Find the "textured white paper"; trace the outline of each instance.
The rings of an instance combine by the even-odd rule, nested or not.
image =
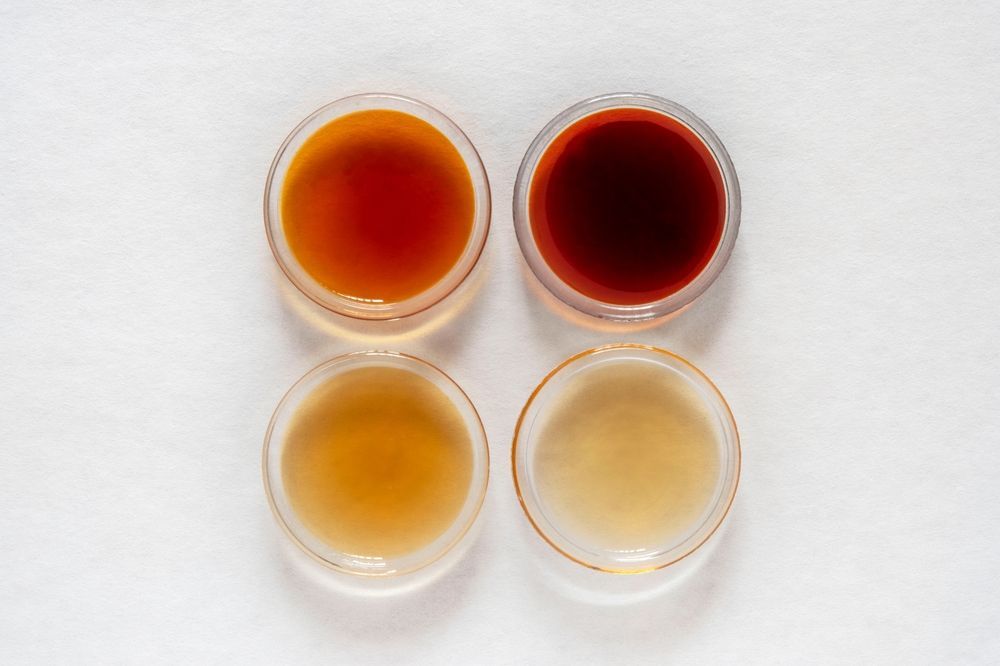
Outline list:
[[[483,663],[994,663],[1000,659],[1000,407],[1000,258],[1000,10],[995,3],[848,3],[565,2],[277,3],[45,3],[13,1],[0,6],[0,216],[0,435],[0,662]],[[590,604],[557,594],[538,577],[539,550],[514,498],[508,448],[517,413],[537,381],[561,359],[587,347],[622,339],[665,346],[691,359],[716,381],[731,403],[742,433],[745,466],[735,508],[713,556],[683,587],[648,601],[616,608]],[[479,539],[453,572],[425,590],[397,599],[355,599],[314,584],[297,570],[267,509],[260,476],[260,443],[273,406],[300,374],[334,354],[373,347],[416,353],[451,372],[478,405],[491,441],[493,474]],[[663,326],[644,329],[586,328],[540,300],[517,250],[509,204],[518,161],[536,132],[557,112],[586,96],[620,90],[650,91],[689,106],[716,130],[732,154],[743,188],[743,226],[729,267],[696,306]],[[270,258],[261,220],[262,188],[271,157],[288,131],[309,112],[333,98],[364,91],[392,91],[421,98],[453,117],[479,148],[492,180],[495,215],[477,290],[458,314],[387,325],[360,325],[327,316],[291,289]]]

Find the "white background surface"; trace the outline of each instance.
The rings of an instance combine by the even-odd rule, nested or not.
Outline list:
[[[1000,658],[1000,485],[999,333],[1000,329],[1000,10],[995,3],[789,3],[745,8],[702,2],[634,2],[601,11],[536,2],[315,5],[296,9],[256,2],[217,2],[204,9],[101,5],[73,11],[42,3],[6,2],[0,10],[0,216],[0,359],[0,661],[345,663],[403,661],[463,663],[722,662],[994,662]],[[729,528],[707,566],[676,592],[636,605],[611,608],[562,599],[539,581],[532,542],[514,497],[507,456],[516,414],[536,382],[561,359],[588,346],[625,339],[662,345],[690,358],[718,382],[741,426],[746,466]],[[374,346],[412,352],[444,367],[466,388],[481,412],[493,447],[493,476],[479,541],[449,577],[415,595],[391,600],[355,599],[319,587],[295,572],[265,503],[259,469],[260,442],[271,411],[287,387],[308,369],[335,354]],[[676,100],[703,116],[728,146],[743,185],[743,225],[734,256],[721,278],[691,311],[649,330],[589,329],[543,304],[525,274],[512,229],[510,202],[515,169],[533,136],[557,112],[584,97],[617,90],[647,91]],[[393,91],[421,98],[455,118],[479,148],[493,182],[494,217],[478,292],[454,317],[359,327],[325,315],[290,289],[269,255],[260,214],[264,178],[275,149],[297,121],[330,99],[362,91]]]

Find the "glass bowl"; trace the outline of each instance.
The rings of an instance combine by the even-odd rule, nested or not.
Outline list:
[[[547,375],[533,392],[522,411],[516,427],[512,448],[512,469],[517,496],[528,519],[537,533],[560,554],[573,561],[595,570],[616,573],[642,573],[664,568],[690,555],[706,542],[721,525],[733,501],[738,484],[741,457],[738,433],[731,411],[720,392],[704,374],[683,358],[662,349],[634,344],[615,344],[587,350],[566,360]],[[718,453],[718,464],[714,474],[714,486],[706,496],[710,498],[703,506],[699,503],[693,517],[668,537],[645,548],[618,549],[583,538],[555,511],[545,488],[539,481],[537,451],[548,417],[554,413],[560,396],[571,387],[571,380],[599,367],[625,363],[642,365],[643,369],[658,372],[689,394],[698,406],[698,418],[705,418]]]
[[[722,142],[705,122],[683,106],[656,96],[637,93],[616,93],[598,96],[580,102],[563,111],[547,124],[531,143],[522,161],[516,178],[513,199],[514,227],[523,256],[534,275],[560,301],[588,315],[617,321],[641,321],[663,316],[681,310],[700,296],[720,274],[730,256],[738,234],[741,206],[740,189],[734,166]],[[701,271],[681,288],[658,300],[628,305],[605,302],[583,294],[562,280],[547,263],[538,246],[531,225],[529,199],[533,177],[540,160],[554,140],[563,132],[585,117],[603,110],[637,108],[655,111],[683,124],[700,139],[713,157],[722,177],[726,207],[722,235],[710,259]]]
[[[393,576],[414,572],[436,562],[455,547],[467,534],[477,518],[485,496],[489,473],[489,453],[486,435],[476,409],[461,388],[443,372],[434,366],[413,356],[387,351],[368,351],[348,354],[331,359],[308,372],[290,388],[276,407],[265,436],[263,451],[263,476],[266,495],[277,521],[294,543],[319,562],[340,572],[365,576]],[[389,367],[409,371],[430,382],[446,396],[460,414],[468,433],[471,447],[471,479],[464,502],[450,526],[432,542],[418,550],[395,557],[362,557],[335,549],[312,533],[299,519],[289,499],[282,474],[282,460],[288,431],[294,420],[297,409],[317,388],[340,373],[364,367]]]
[[[267,177],[263,203],[265,226],[269,243],[278,265],[291,282],[304,294],[318,304],[334,312],[356,318],[373,320],[394,319],[418,313],[441,301],[458,287],[473,270],[482,252],[488,235],[491,209],[489,184],[485,169],[473,144],[457,125],[441,112],[423,102],[399,95],[379,93],[366,93],[343,98],[325,105],[303,120],[288,136],[278,150]],[[310,275],[300,263],[291,249],[284,232],[281,214],[281,196],[288,168],[299,149],[309,137],[326,124],[345,115],[364,110],[392,110],[406,113],[427,122],[449,139],[462,157],[472,182],[475,207],[471,233],[459,259],[439,281],[429,288],[405,300],[394,302],[373,302],[342,295],[329,290]]]

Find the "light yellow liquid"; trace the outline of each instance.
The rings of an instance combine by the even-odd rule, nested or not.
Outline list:
[[[332,548],[353,555],[369,557],[395,557],[418,551],[444,533],[456,519],[469,490],[472,473],[472,443],[461,414],[449,398],[431,382],[410,371],[389,367],[365,367],[341,372],[314,390],[296,410],[286,437],[282,461],[283,481],[291,506],[306,528]]]
[[[573,376],[543,415],[535,451],[534,470],[538,494],[547,517],[569,540],[589,548],[626,553],[653,551],[675,545],[703,515],[715,493],[720,468],[719,439],[713,417],[694,388],[679,375],[654,363],[612,361],[588,368]]]

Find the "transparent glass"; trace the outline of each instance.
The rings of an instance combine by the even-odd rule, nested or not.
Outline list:
[[[263,451],[263,471],[265,490],[276,519],[287,534],[301,549],[321,563],[342,572],[367,576],[391,576],[414,572],[439,560],[464,538],[477,518],[485,496],[489,473],[489,454],[486,435],[477,412],[468,397],[456,383],[442,371],[425,361],[400,353],[384,351],[366,351],[339,356],[314,368],[293,385],[278,404],[266,433]],[[382,366],[407,370],[431,382],[444,393],[461,415],[468,432],[472,449],[472,474],[465,501],[451,526],[431,543],[417,551],[393,558],[362,558],[338,551],[316,537],[298,518],[288,499],[282,475],[282,458],[288,429],[300,404],[319,386],[340,373],[358,368]]]
[[[733,501],[738,484],[741,457],[738,433],[733,416],[724,398],[709,378],[686,360],[666,350],[635,344],[615,344],[587,350],[566,360],[547,375],[533,392],[522,411],[516,427],[512,449],[512,467],[515,486],[521,506],[534,529],[545,541],[566,558],[595,570],[616,573],[642,573],[664,568],[689,556],[705,543],[721,525]],[[642,551],[626,552],[596,546],[573,537],[573,533],[545,510],[544,490],[538,487],[535,461],[542,423],[562,392],[576,374],[606,363],[626,363],[649,364],[679,380],[692,389],[711,418],[719,464],[713,490],[698,519],[691,522],[689,528],[665,542],[651,545]]]
[[[618,321],[641,321],[663,316],[682,309],[700,296],[720,274],[730,256],[738,234],[741,205],[739,184],[733,164],[721,141],[707,124],[683,106],[656,96],[637,93],[614,93],[591,98],[571,106],[548,123],[530,145],[521,163],[515,183],[513,200],[514,226],[521,250],[529,267],[541,283],[562,302],[589,315]],[[639,108],[652,110],[665,115],[687,126],[704,144],[714,158],[722,176],[725,190],[726,210],[722,236],[712,256],[702,271],[682,288],[659,300],[633,305],[624,305],[604,302],[582,294],[562,280],[550,267],[540,252],[532,232],[528,201],[533,177],[538,162],[554,139],[570,126],[585,117],[598,112],[617,108]]]
[[[316,111],[299,124],[284,141],[276,154],[268,175],[264,193],[264,220],[269,243],[278,265],[292,283],[311,300],[332,311],[348,316],[363,319],[394,319],[418,313],[439,302],[455,290],[473,270],[483,250],[489,231],[491,208],[489,183],[485,169],[473,144],[457,125],[441,112],[420,101],[397,95],[378,93],[368,93],[343,98],[326,105]],[[446,275],[430,288],[404,301],[378,303],[356,299],[332,292],[315,280],[301,265],[290,248],[284,233],[281,215],[281,195],[287,170],[293,158],[305,141],[320,128],[339,117],[359,111],[376,109],[401,111],[428,122],[452,142],[466,164],[474,189],[475,210],[471,234],[461,255]]]

